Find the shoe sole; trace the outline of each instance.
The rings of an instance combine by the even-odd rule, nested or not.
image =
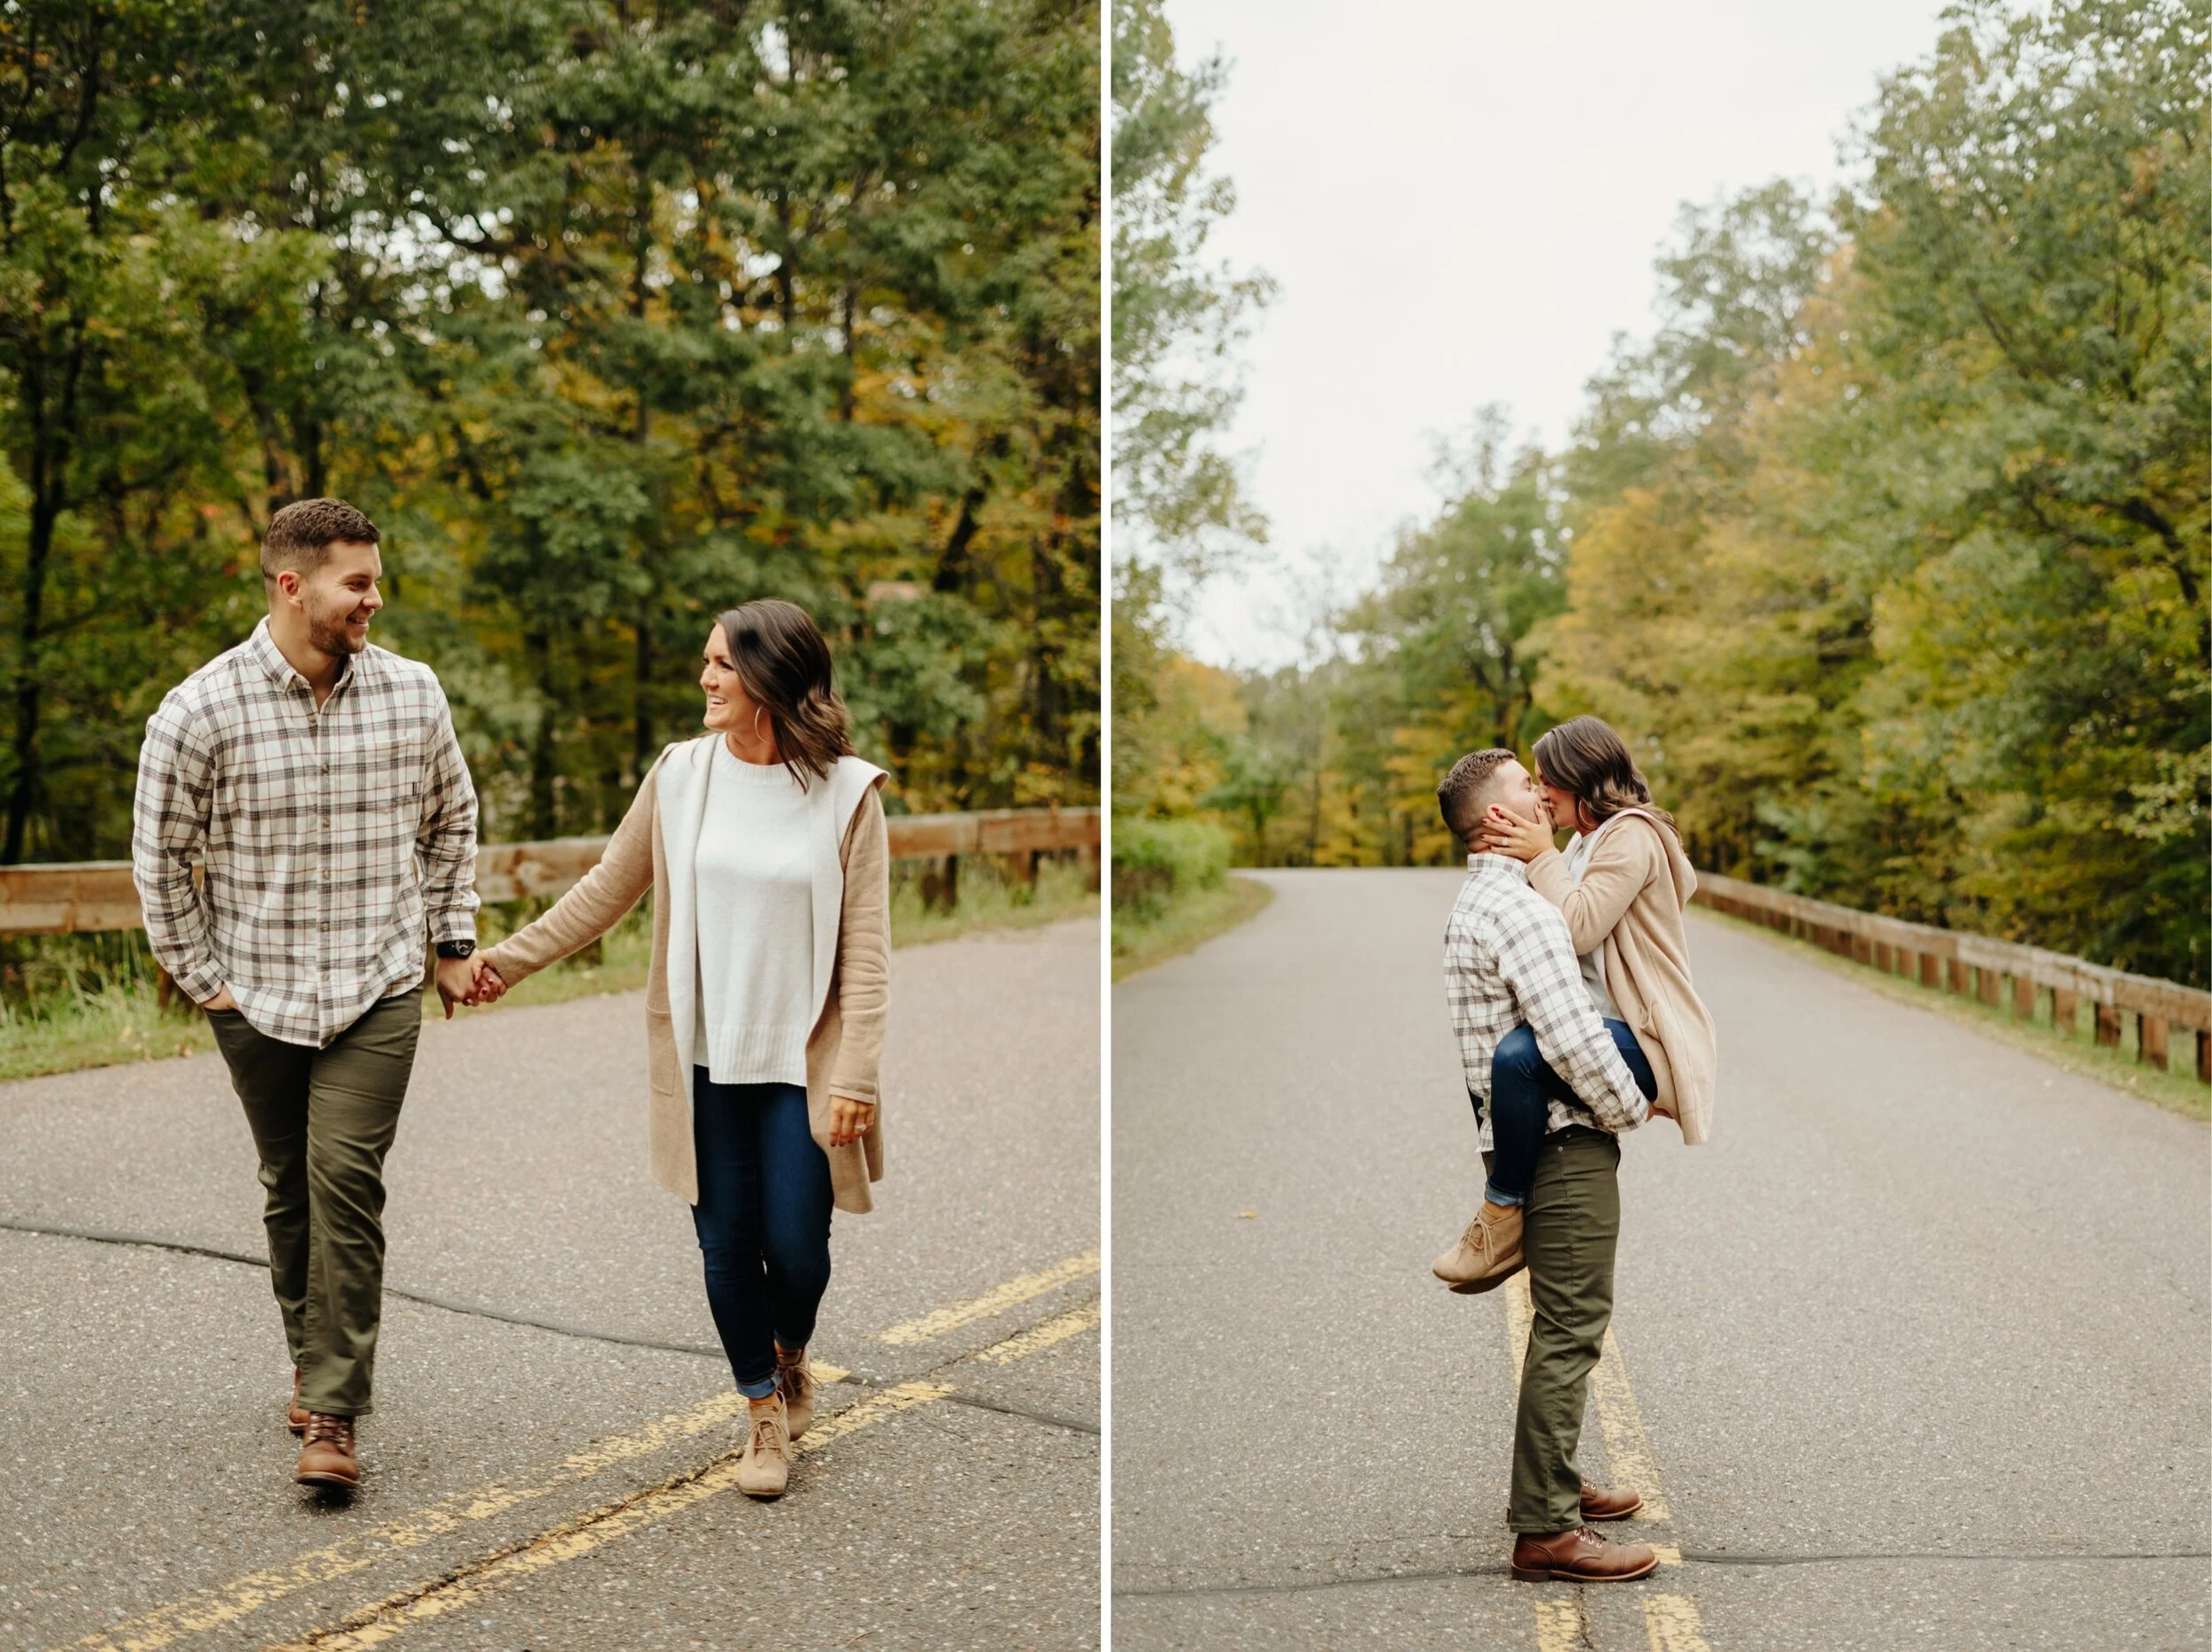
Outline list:
[[[775,1501],[784,1495],[787,1488],[780,1488],[772,1490],[758,1490],[740,1487],[741,1491],[746,1495],[757,1501]]]
[[[348,1478],[334,1472],[320,1471],[296,1474],[296,1484],[334,1489],[358,1490],[360,1484],[359,1477]]]
[[[1649,1563],[1636,1571],[1600,1574],[1585,1573],[1570,1570],[1509,1568],[1513,1580],[1528,1582],[1559,1581],[1579,1583],[1625,1582],[1641,1579],[1656,1570],[1659,1563],[1655,1554]]]
[[[1486,1276],[1478,1280],[1463,1282],[1448,1282],[1448,1288],[1455,1294],[1471,1295],[1486,1293],[1495,1288],[1525,1268],[1525,1261],[1518,1261],[1504,1272]]]

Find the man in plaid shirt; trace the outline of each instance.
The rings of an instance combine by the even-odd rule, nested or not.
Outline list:
[[[1533,1313],[1517,1413],[1509,1525],[1517,1535],[1511,1569],[1516,1578],[1602,1581],[1645,1577],[1657,1565],[1648,1545],[1609,1544],[1585,1522],[1632,1514],[1641,1497],[1585,1486],[1575,1464],[1589,1380],[1609,1323],[1619,1220],[1617,1135],[1648,1118],[1648,1101],[1591,998],[1563,914],[1529,886],[1524,864],[1500,854],[1471,853],[1466,879],[1446,928],[1446,991],[1487,1168],[1493,1143],[1489,1105],[1494,1057],[1516,1028],[1526,1026],[1550,1074],[1546,1135],[1509,1255],[1496,1255],[1504,1225],[1486,1222],[1488,1203],[1433,1270],[1460,1292],[1491,1288],[1526,1264]],[[1525,820],[1542,820],[1542,801],[1527,772],[1509,750],[1492,749],[1462,757],[1438,788],[1444,819],[1463,842],[1472,842],[1485,809],[1497,805]]]
[[[437,945],[437,985],[449,1018],[455,1002],[473,1002],[476,798],[439,681],[428,667],[368,645],[368,624],[381,606],[380,532],[364,513],[336,499],[311,499],[284,507],[273,519],[260,553],[270,612],[250,636],[171,690],[147,725],[134,800],[133,858],[149,939],[159,964],[207,1012],[258,1149],[273,1283],[295,1372],[288,1423],[303,1439],[297,1480],[347,1489],[359,1484],[352,1419],[369,1410],[384,1257],[382,1172],[416,1053],[426,944]]]

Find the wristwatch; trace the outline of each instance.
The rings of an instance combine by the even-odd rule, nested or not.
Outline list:
[[[438,957],[450,959],[465,959],[472,956],[476,949],[477,942],[472,939],[461,939],[437,942],[435,949]]]

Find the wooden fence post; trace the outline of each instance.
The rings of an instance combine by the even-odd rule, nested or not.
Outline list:
[[[2169,1067],[2169,1038],[2167,1023],[2162,1018],[2142,1014],[2138,1020],[2138,1059],[2151,1063],[2162,1071]]]
[[[1919,957],[1920,974],[1919,978],[1922,985],[1931,988],[1939,987],[1941,984],[1941,960],[1935,955],[1923,952]]]
[[[2039,988],[2032,977],[2023,974],[2014,977],[2014,1012],[2016,1018],[2024,1021],[2032,1021],[2034,1016]]]
[[[1874,961],[1876,969],[1885,973],[1891,973],[1895,966],[1891,946],[1886,941],[1876,941],[1874,945]]]
[[[1955,995],[1966,995],[1970,992],[1970,966],[1955,957],[1948,961],[1948,990]]]
[[[2078,1034],[2078,996],[2072,989],[2054,988],[2052,994],[2052,1023],[2055,1030],[2070,1038]]]
[[[2212,1031],[2199,1031],[2195,1035],[2197,1056],[2197,1075],[2200,1082],[2212,1083]]]
[[[2099,1047],[2117,1049],[2121,1039],[2121,1011],[2116,1005],[2099,1003],[2094,1006],[2095,1029],[2095,1042]]]
[[[1982,1002],[1993,1006],[2001,1002],[2001,976],[1998,971],[1986,967],[1978,967],[1977,972],[1978,977],[1979,996]]]

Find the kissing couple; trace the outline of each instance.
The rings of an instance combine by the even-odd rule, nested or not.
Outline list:
[[[780,1496],[816,1400],[806,1350],[829,1279],[832,1210],[867,1212],[883,1164],[878,1067],[888,1008],[888,856],[880,770],[855,756],[826,641],[805,611],[779,600],[748,601],[719,615],[702,652],[704,734],[663,749],[594,869],[540,918],[492,949],[475,949],[477,797],[439,680],[429,668],[367,642],[383,600],[379,528],[345,501],[311,498],[275,512],[259,551],[268,612],[249,636],[170,690],[147,724],[134,804],[133,869],[155,958],[208,1017],[256,1145],[273,1282],[291,1367],[287,1423],[302,1440],[295,1479],[343,1495],[361,1484],[356,1420],[371,1410],[385,1256],[383,1174],[417,1053],[427,951],[444,1009],[482,1003],[606,933],[648,894],[655,900],[646,1003],[648,1159],[653,1179],[692,1206],[710,1308],[748,1413],[737,1484],[754,1497]]]
[[[1486,1293],[1525,1268],[1532,1315],[1515,1420],[1509,1520],[1514,1579],[1593,1582],[1641,1579],[1659,1564],[1650,1545],[1608,1543],[1590,1523],[1630,1518],[1643,1506],[1640,1492],[1585,1484],[1576,1464],[1589,1379],[1610,1322],[1620,1219],[1619,1137],[1656,1114],[1674,1118],[1686,1144],[1707,1140],[1717,1064],[1715,1028],[1692,983],[1683,911],[1696,882],[1671,816],[1658,807],[1623,740],[1603,721],[1586,715],[1556,726],[1535,742],[1533,775],[1508,750],[1492,748],[1460,757],[1437,788],[1442,818],[1468,849],[1466,878],[1446,927],[1446,992],[1486,1175],[1484,1200],[1459,1240],[1432,1268],[1455,1293]],[[1563,850],[1555,845],[1557,830],[1573,832]]]

